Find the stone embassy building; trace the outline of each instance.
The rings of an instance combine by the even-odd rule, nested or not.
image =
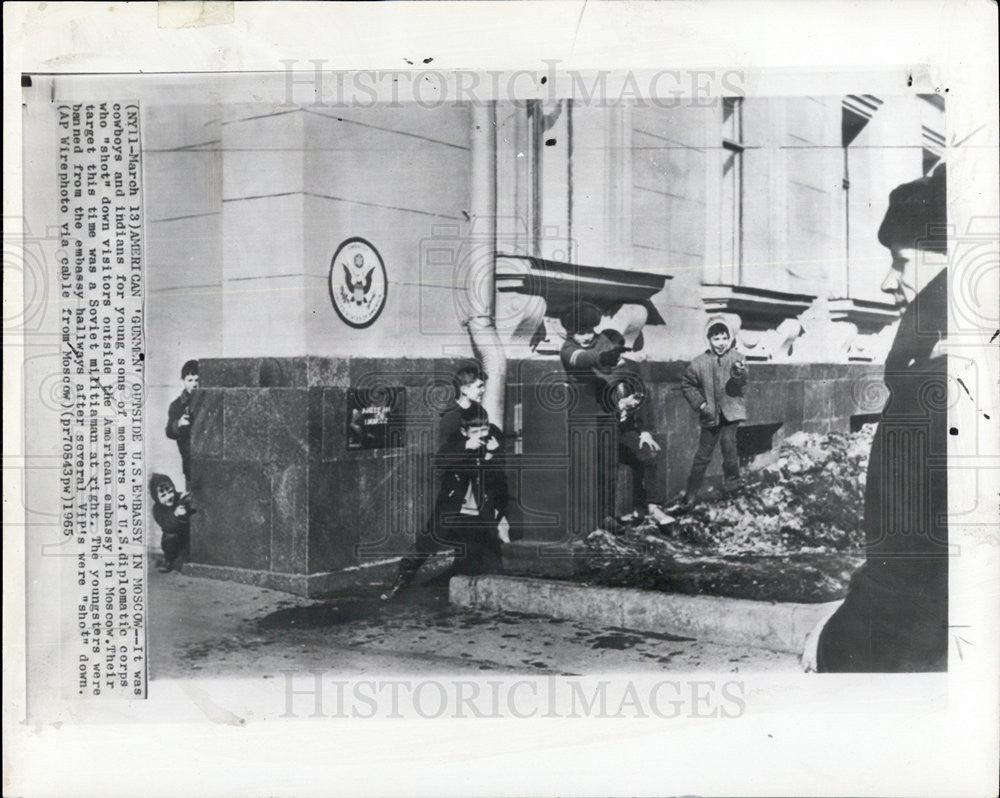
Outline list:
[[[430,464],[436,411],[449,401],[449,375],[471,353],[468,318],[495,318],[485,355],[498,390],[486,406],[503,413],[517,518],[529,543],[555,542],[589,532],[597,521],[588,510],[591,464],[606,442],[575,439],[567,423],[557,315],[569,302],[587,298],[636,346],[668,455],[670,492],[682,487],[698,428],[678,389],[682,364],[703,349],[707,313],[729,313],[751,365],[749,420],[740,433],[745,458],[760,457],[791,431],[845,430],[876,417],[885,398],[878,377],[897,314],[878,289],[890,259],[875,237],[892,187],[931,171],[944,150],[943,105],[935,95],[733,98],[663,107],[639,101],[606,106],[580,101],[331,107],[166,101],[142,105],[148,256],[149,468],[179,473],[179,458],[161,430],[183,361],[198,357],[202,368],[193,426],[194,518],[191,555],[195,571],[313,595],[341,583],[343,575],[402,554],[429,512],[434,487]]]

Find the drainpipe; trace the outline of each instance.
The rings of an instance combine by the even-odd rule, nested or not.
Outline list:
[[[507,362],[503,346],[495,325],[496,223],[496,157],[497,147],[496,102],[490,101],[483,104],[473,102],[472,109],[470,196],[469,272],[466,279],[465,290],[469,316],[466,322],[475,354],[489,377],[482,404],[493,422],[500,428],[504,428],[504,405]]]

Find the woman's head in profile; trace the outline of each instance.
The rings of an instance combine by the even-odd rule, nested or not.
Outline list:
[[[891,192],[888,209],[878,232],[878,239],[891,253],[890,267],[881,286],[882,291],[888,293],[900,308],[910,304],[920,292],[947,264],[947,219],[946,166],[942,163],[937,166],[931,175],[900,185]]]

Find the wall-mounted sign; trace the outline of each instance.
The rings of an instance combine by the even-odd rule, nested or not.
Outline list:
[[[347,450],[388,448],[404,446],[405,387],[382,387],[373,389],[349,388],[347,394]]]
[[[346,240],[338,247],[332,259],[328,278],[329,290],[334,309],[345,323],[356,328],[364,328],[373,324],[380,314],[385,304],[387,293],[387,277],[384,264],[378,251],[364,238],[355,237]]]

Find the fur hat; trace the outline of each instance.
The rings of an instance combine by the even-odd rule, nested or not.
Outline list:
[[[947,221],[946,165],[942,163],[936,167],[932,174],[898,186],[890,193],[888,209],[878,231],[878,241],[889,249],[915,249],[941,253],[947,253],[947,234],[945,228]]]
[[[560,320],[568,335],[573,335],[578,333],[592,331],[600,322],[603,314],[598,307],[588,302],[582,302],[566,309],[560,316]]]

